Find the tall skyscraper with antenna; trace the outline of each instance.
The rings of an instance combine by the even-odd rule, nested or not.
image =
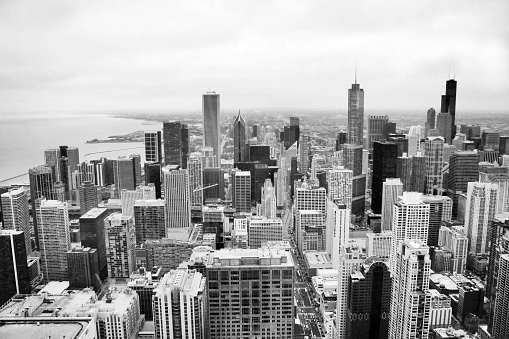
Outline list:
[[[244,118],[241,116],[240,109],[238,115],[234,122],[234,162],[243,162],[247,161],[246,144],[246,124]]]
[[[456,101],[457,81],[453,79],[449,79],[451,80],[446,81],[446,91],[445,95],[442,95],[441,100],[441,113],[447,113],[451,115],[451,138],[454,138],[456,134],[455,115]]]
[[[360,84],[357,83],[357,71],[355,74],[355,82],[352,87],[348,92],[348,143],[355,145],[363,145],[363,134],[364,112],[364,94],[363,89],[360,88]]]
[[[220,121],[220,95],[212,91],[210,91],[202,95],[203,115],[203,127],[204,131],[203,138],[203,147],[210,147],[213,149],[213,153],[216,158],[216,163],[217,167],[221,167],[221,144]]]

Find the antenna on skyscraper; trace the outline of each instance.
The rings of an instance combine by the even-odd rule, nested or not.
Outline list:
[[[449,75],[448,79],[451,79],[451,75],[450,64],[449,66]]]
[[[357,64],[355,64],[355,84],[357,84]]]

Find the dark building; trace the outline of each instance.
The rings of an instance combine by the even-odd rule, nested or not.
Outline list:
[[[408,139],[403,135],[394,134],[390,134],[388,140],[389,142],[394,143],[398,146],[398,157],[402,156],[404,153],[408,153]]]
[[[36,246],[37,250],[39,250],[39,235],[36,214],[36,200],[40,198],[44,197],[48,200],[55,200],[56,196],[54,190],[54,181],[51,166],[39,166],[29,170],[30,191],[31,199],[31,207],[33,222]]]
[[[290,148],[296,141],[298,143],[300,139],[300,131],[299,118],[297,117],[290,117],[290,126],[284,126],[284,145],[285,149],[286,149]]]
[[[456,100],[457,82],[453,79],[449,79],[451,80],[446,81],[446,91],[445,95],[442,95],[441,100],[441,113],[449,113],[451,116],[451,135],[453,139],[456,134],[455,115]]]
[[[396,123],[394,122],[387,122],[385,125],[384,130],[384,134],[383,136],[385,140],[388,140],[389,136],[396,133]]]
[[[372,197],[371,208],[374,213],[379,214],[381,213],[382,204],[383,182],[388,178],[397,178],[397,172],[398,144],[387,142],[374,142],[373,155],[372,187]]]
[[[163,133],[164,153],[165,165],[179,165],[183,169],[187,169],[187,162],[189,155],[189,130],[187,125],[176,121],[172,121],[163,123]]]
[[[425,137],[429,136],[429,130],[434,129],[435,129],[435,125],[436,113],[435,109],[431,108],[427,110],[427,119],[425,125]]]
[[[218,167],[203,168],[203,187],[208,187],[203,190],[203,197],[205,202],[208,199],[218,199],[225,200],[224,179],[224,173],[222,169]]]
[[[252,138],[258,138],[258,125],[256,124],[255,123],[252,127]]]
[[[98,266],[100,279],[105,280],[108,276],[105,236],[105,227],[104,220],[109,214],[109,210],[102,208],[94,208],[84,215],[80,217],[80,228],[81,246],[92,248],[97,250]]]
[[[391,279],[389,270],[387,266],[383,261],[373,257],[366,259],[365,263],[361,266],[361,270],[350,275],[349,281],[347,305],[348,312],[346,316],[346,337],[352,339],[383,339],[388,338],[391,291]]]
[[[438,241],[440,228],[442,225],[442,221],[450,220],[448,215],[451,209],[452,203],[450,197],[441,196],[437,196],[424,195],[422,198],[423,203],[430,205],[428,235],[427,246],[438,246]]]
[[[484,288],[477,285],[472,282],[463,282],[458,284],[458,290],[459,294],[457,311],[455,315],[460,321],[465,326],[465,320],[469,314],[473,314],[480,318],[482,318],[484,312],[483,308],[485,293]]]
[[[161,163],[157,162],[147,162],[144,164],[145,180],[145,184],[147,185],[151,183],[154,184],[156,195],[156,199],[160,199],[161,197]]]
[[[397,162],[397,178],[400,178],[403,184],[403,191],[424,193],[425,187],[426,165],[426,158],[423,156],[409,156],[411,157],[405,156],[398,157]]]
[[[509,136],[500,136],[499,150],[499,154],[502,155],[509,154]]]
[[[481,136],[481,140],[482,150],[490,150],[499,151],[500,139],[500,133],[492,131],[484,131]]]
[[[162,136],[161,131],[146,131],[144,136],[145,150],[146,162],[162,162]]]
[[[277,165],[277,160],[273,159],[271,159],[270,152],[270,146],[268,145],[250,145],[249,148],[249,162],[258,162],[266,164],[269,166],[273,166]]]
[[[371,154],[373,147],[373,142],[378,141],[386,141],[384,133],[386,131],[385,126],[389,121],[389,116],[374,116],[368,115],[367,123],[368,121],[367,129],[366,148]]]
[[[85,247],[76,247],[67,252],[67,259],[70,288],[82,288],[93,287],[96,292],[100,291],[102,285],[99,273],[99,269],[98,265],[99,263],[97,249]]]
[[[242,171],[249,171],[251,175],[251,196],[252,202],[261,203],[261,190],[267,178],[271,180],[271,181],[274,186],[274,173],[276,173],[279,167],[275,166],[267,166],[267,164],[255,162],[247,162],[243,163],[235,163],[235,167]],[[295,168],[296,166],[296,160],[295,162]]]
[[[104,185],[110,185],[115,183],[114,178],[114,167],[113,169],[114,160],[105,158],[103,158],[104,160],[104,165],[103,169],[104,173]]]
[[[101,200],[100,192],[100,188],[89,181],[85,181],[79,188],[79,198],[80,214],[82,215],[86,213],[93,208],[98,206],[98,205]]]
[[[456,219],[458,211],[458,199],[460,195],[467,192],[468,182],[474,182],[479,180],[479,154],[475,151],[456,151],[449,157],[449,174],[447,182],[447,195],[453,200],[452,213],[452,218]]]
[[[234,122],[234,133],[233,137],[234,141],[234,162],[242,162],[247,161],[246,137],[246,125],[245,121],[241,115],[239,109],[239,113]]]
[[[113,160],[113,175],[114,179],[115,187],[119,195],[122,189],[135,190],[136,186],[141,184],[141,164],[139,155],[131,155],[129,158],[125,157],[120,157],[116,160]]]
[[[6,230],[0,230],[0,306],[7,302],[10,298],[17,294],[31,294],[30,278],[28,268],[24,234],[22,231]]]
[[[348,140],[347,139],[347,132],[339,132],[337,136],[335,146],[335,150],[338,151],[342,149],[344,144],[346,144]]]
[[[472,138],[481,136],[481,127],[476,125],[461,125],[460,128],[460,133],[462,133],[466,135],[466,139],[468,140],[472,140]]]

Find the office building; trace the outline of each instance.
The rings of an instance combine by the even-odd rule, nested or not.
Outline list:
[[[101,203],[101,188],[95,185],[90,181],[85,181],[80,185],[79,190],[79,199],[80,213],[81,215],[85,214],[93,208],[97,208],[100,201]]]
[[[397,164],[398,152],[397,145],[393,143],[389,143],[375,142],[373,148],[373,160],[372,183],[372,197],[371,208],[374,213],[380,214],[382,209],[383,185],[386,178],[396,178],[397,172]]]
[[[119,196],[122,189],[130,190],[134,190],[136,186],[141,184],[141,164],[139,160],[139,155],[131,155],[128,159],[126,156],[118,157],[118,159],[113,161],[113,174],[116,192]]]
[[[48,200],[42,198],[37,200],[36,205],[36,215],[40,238],[41,264],[45,282],[54,281],[52,280],[61,281],[68,280],[67,259],[67,252],[71,249],[70,234],[70,223],[67,203],[63,203],[55,200]]]
[[[419,153],[414,156],[407,156],[407,154],[403,154],[402,156],[397,158],[397,173],[396,177],[402,181],[404,191],[424,193],[425,189],[426,165],[426,158]]]
[[[51,167],[53,176],[55,182],[59,182],[62,180],[60,174],[61,176],[61,159],[60,148],[54,148],[52,149],[46,149],[44,152],[45,165]]]
[[[509,254],[502,254],[498,262],[499,267],[497,279],[497,293],[494,302],[495,303],[493,313],[493,323],[491,329],[491,333],[492,339],[502,339],[507,337],[507,333],[509,333]]]
[[[129,278],[130,274],[136,269],[135,262],[135,254],[136,236],[133,216],[124,216],[120,213],[113,213],[104,220],[105,229],[106,252],[108,267],[109,277],[114,278]]]
[[[442,188],[442,175],[443,159],[444,139],[441,137],[428,137],[425,141],[426,172],[426,194],[434,195],[434,190]]]
[[[140,247],[146,251],[147,262],[145,266],[149,270],[156,266],[162,268],[162,273],[164,274],[177,268],[181,263],[189,260],[194,248],[199,247],[199,244],[188,241],[166,238],[158,240],[146,240]],[[136,266],[142,266],[141,264]]]
[[[244,119],[241,115],[239,109],[239,113],[234,122],[234,137],[233,135],[234,143],[234,162],[243,162],[247,161],[246,130],[246,124]]]
[[[431,136],[429,134],[429,132],[430,130],[435,129],[435,122],[436,112],[433,108],[429,108],[427,112],[427,119],[425,125],[425,137]]]
[[[378,141],[385,141],[385,136],[384,134],[385,126],[389,121],[387,116],[374,116],[368,115],[366,141],[366,148],[371,154],[373,151],[373,142]]]
[[[454,136],[451,135],[452,116],[448,113],[439,113],[437,116],[437,124],[436,129],[438,129],[439,133],[439,135],[443,137],[445,142],[447,143],[451,143]]]
[[[338,200],[345,204],[347,208],[351,209],[352,199],[352,187],[353,173],[351,170],[340,167],[341,168],[334,169],[327,171],[327,199],[334,201]]]
[[[465,269],[467,260],[468,240],[466,235],[462,226],[442,226],[440,229],[438,245],[442,248],[446,250],[451,252],[452,256],[451,263],[451,273],[455,273],[462,274]]]
[[[39,241],[39,229],[35,215],[36,207],[36,200],[43,197],[49,200],[53,200],[57,198],[54,191],[54,179],[51,167],[47,166],[38,166],[29,170],[30,192],[31,201],[34,232],[35,237],[36,249],[40,250]]]
[[[403,184],[399,178],[388,178],[383,183],[382,192],[381,231],[392,231],[393,213],[394,204],[398,202],[398,197],[403,195]]]
[[[210,338],[243,337],[257,336],[261,338],[277,337],[290,339],[294,338],[294,275],[295,265],[290,252],[266,248],[260,249],[224,249],[210,253],[206,269],[207,285],[206,291],[208,301],[206,313],[208,322],[205,336]]]
[[[28,257],[32,251],[30,227],[30,220],[28,199],[26,191],[22,189],[14,189],[2,194],[1,195],[1,208],[3,216],[3,230],[14,230],[23,232],[25,239],[26,256]]]
[[[220,119],[220,95],[212,91],[202,95],[203,124],[203,147],[211,147],[213,151],[213,154],[216,159],[215,162],[216,166],[220,167],[221,163],[221,142]]]
[[[331,257],[332,262],[335,268],[339,265],[339,260],[340,248],[348,245],[349,239],[349,234],[351,214],[351,210],[344,203],[336,201],[327,200],[327,208],[325,224],[326,224],[326,243],[325,250]]]
[[[390,254],[392,238],[392,231],[383,231],[379,233],[366,233],[366,256],[369,257],[375,256],[381,259],[386,261],[390,258]]]
[[[366,338],[375,339],[383,339],[388,338],[391,292],[391,277],[387,264],[377,258],[368,258],[361,266],[359,271],[352,273],[349,280],[348,291],[346,325],[346,338],[355,339],[362,339]]]
[[[430,312],[432,295],[429,291],[429,286],[430,268],[431,262],[429,254],[429,248],[424,242],[417,240],[411,240],[407,238],[403,241],[398,243],[396,254],[396,262],[393,271],[393,275],[389,327],[389,338],[393,339],[408,338],[428,338],[430,329]]]
[[[489,249],[489,238],[488,231],[489,221],[494,218],[498,191],[498,185],[489,183],[469,182],[467,188],[467,197],[465,219],[465,229],[469,242],[469,252],[487,254]]]
[[[263,216],[269,219],[276,219],[276,198],[275,189],[270,179],[266,179],[263,187],[262,188],[262,194],[260,206],[258,215]]]
[[[144,135],[145,151],[146,162],[157,162],[161,163],[163,159],[162,156],[163,152],[162,145],[162,140],[161,131],[145,131]]]
[[[211,199],[225,199],[224,174],[223,170],[218,167],[209,167],[203,169],[203,187],[208,187],[202,191],[204,200]]]
[[[187,170],[179,169],[179,166],[165,166],[163,171],[165,199],[167,220],[166,224],[168,228],[189,228],[191,225],[191,214],[189,192],[189,179]]]
[[[199,157],[192,155],[189,158],[187,169],[189,174],[189,179],[190,199],[191,209],[200,209],[202,206],[204,201],[203,196],[203,192],[206,188],[203,184],[203,170],[202,163]]]
[[[251,173],[248,171],[244,171],[236,170],[232,172],[232,205],[236,210],[238,212],[251,212]]]
[[[155,189],[156,199],[162,199],[161,180],[161,163],[157,162],[147,162],[144,164],[145,180],[145,185],[153,184]]]
[[[455,117],[456,99],[457,83],[454,79],[446,80],[446,94],[441,96],[441,113],[449,113],[451,117],[450,135],[455,137],[456,133]]]
[[[348,90],[348,143],[355,145],[363,145],[363,138],[364,116],[364,91],[360,87],[356,80],[354,84],[352,84],[352,88]]]
[[[248,223],[248,246],[252,249],[261,248],[263,244],[269,241],[283,241],[283,225],[281,219],[274,220],[262,217],[253,217]]]
[[[138,270],[132,273],[126,286],[138,294],[140,307],[140,314],[144,314],[145,321],[153,321],[153,303],[152,299],[154,290],[157,286],[159,280],[163,277],[162,270],[160,267],[155,267],[151,270],[148,270],[144,267],[140,267]]]
[[[438,246],[439,238],[439,232],[444,220],[445,221],[449,221],[452,220],[451,213],[452,215],[452,201],[449,197],[445,196],[432,196],[424,195],[421,200],[426,204],[430,205],[429,219],[428,236],[428,240],[427,242],[428,246]]]
[[[479,175],[479,157],[477,151],[456,151],[450,156],[449,163],[449,174],[447,184],[447,195],[451,198],[453,203],[452,216],[453,218],[457,218],[458,202],[459,195],[467,192],[467,187],[468,183],[478,181]]]
[[[120,194],[122,205],[122,214],[126,216],[134,216],[134,209],[135,201],[140,200],[156,200],[155,187],[151,185],[147,186],[137,186],[135,190],[121,190]]]
[[[159,199],[157,200],[137,200],[134,204],[134,215],[136,238],[136,243],[141,244],[148,240],[158,240],[166,237],[166,223],[165,204],[163,200]]]
[[[27,255],[25,245],[25,237],[24,232],[15,230],[0,230],[0,306],[5,303],[16,294],[30,294],[31,290],[29,272],[27,261]]]
[[[163,125],[164,157],[164,165],[177,165],[183,169],[187,168],[187,164],[189,153],[189,130],[186,124],[176,121],[164,122]]]
[[[67,261],[69,281],[69,286],[72,288],[85,288],[89,287],[93,288],[96,292],[100,291],[102,285],[99,273],[99,262],[97,250],[95,248],[81,247],[75,247],[67,252]]]
[[[343,145],[344,159],[344,167],[347,169],[352,170],[353,174],[352,181],[352,214],[357,215],[361,215],[364,213],[365,205],[366,179],[366,174],[362,172],[363,170],[363,150],[362,145],[345,144]]]
[[[105,280],[108,276],[105,236],[105,219],[110,213],[106,208],[94,208],[80,217],[79,221],[80,223],[80,229],[81,245],[84,247],[92,248],[97,250],[98,263],[99,273],[101,280]]]
[[[153,313],[156,339],[194,338],[199,339],[204,338],[205,322],[205,303],[204,292],[206,280],[201,273],[194,270],[190,270],[185,267],[179,267],[179,268],[166,274],[159,282],[154,290]]]
[[[309,136],[307,135],[302,135],[299,144],[299,172],[302,173],[308,173],[308,172],[310,168],[310,157],[312,156],[311,147],[311,140]]]

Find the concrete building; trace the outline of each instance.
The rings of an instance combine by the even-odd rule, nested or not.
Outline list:
[[[183,169],[186,169],[189,153],[189,130],[186,124],[183,124],[178,121],[172,121],[168,122],[164,122],[163,125],[164,165],[178,166]]]
[[[203,122],[203,147],[208,147],[212,148],[214,157],[216,158],[216,166],[220,166],[221,162],[221,143],[220,120],[220,95],[212,91],[202,94]]]
[[[276,198],[275,189],[270,179],[266,179],[263,187],[262,188],[262,194],[260,208],[258,215],[263,216],[269,219],[276,219]]]
[[[30,226],[30,220],[28,198],[26,191],[22,189],[15,189],[2,194],[1,197],[1,207],[3,215],[3,230],[14,230],[24,232],[26,255],[27,257],[31,254],[32,250]]]
[[[161,131],[145,131],[144,135],[145,151],[146,162],[157,162],[161,163],[163,159],[162,157],[163,155],[162,142]]]
[[[325,249],[330,256],[335,268],[339,265],[339,256],[341,247],[347,246],[349,239],[349,235],[351,216],[351,211],[346,204],[327,200],[326,227],[326,247]]]
[[[163,200],[160,199],[156,200],[136,200],[134,203],[134,217],[136,236],[136,243],[141,244],[148,240],[158,240],[166,237],[167,227],[166,222],[165,205]]]
[[[502,339],[507,337],[507,333],[509,333],[509,323],[508,319],[509,311],[509,254],[502,254],[500,257],[498,274],[497,279],[497,296],[494,302],[495,303],[493,313],[493,323],[491,329],[491,334],[493,339]]]
[[[457,218],[458,202],[459,195],[467,192],[467,188],[468,182],[478,181],[479,177],[479,154],[475,151],[456,151],[451,156],[449,160],[449,174],[447,184],[447,195],[451,198],[453,203],[452,210],[452,217]]]
[[[424,195],[421,200],[426,204],[430,205],[429,221],[428,234],[428,239],[427,244],[430,246],[438,246],[439,234],[440,229],[442,225],[443,221],[448,221],[452,220],[452,216],[451,218],[453,204],[451,198],[444,196],[439,195],[435,196]]]
[[[0,230],[0,306],[5,303],[16,294],[27,294],[31,293],[29,270],[27,262],[27,256],[25,246],[25,237],[23,231],[11,230]]]
[[[144,265],[140,263],[138,266],[144,266],[149,270],[156,266],[162,268],[162,275],[178,267],[181,263],[186,261],[190,258],[194,248],[199,245],[186,240],[181,240],[166,238],[158,240],[148,240],[143,243],[140,248],[146,251],[146,259],[147,263]]]
[[[202,163],[199,157],[192,154],[189,158],[188,165],[187,165],[189,177],[189,184],[190,194],[189,192],[190,199],[191,209],[198,209],[202,207],[204,201],[203,196],[203,190],[206,189],[203,184],[203,170]]]
[[[451,298],[449,296],[442,294],[436,290],[430,288],[429,292],[431,296],[429,315],[429,331],[432,332],[436,328],[447,328],[451,326],[452,314]]]
[[[204,338],[204,334],[206,326],[205,319],[205,300],[204,296],[206,280],[201,273],[194,270],[190,270],[183,266],[166,274],[157,285],[154,290],[153,303],[153,314],[155,330],[155,339],[195,338],[198,339]]]
[[[426,158],[419,152],[413,156],[409,156],[405,153],[397,159],[397,178],[400,178],[403,184],[403,191],[425,193],[426,162]]]
[[[120,193],[122,204],[122,214],[125,216],[134,216],[134,209],[135,201],[140,200],[155,200],[156,198],[155,185],[149,185],[147,186],[137,186],[135,190],[125,190],[123,189]]]
[[[353,173],[351,170],[341,167],[327,171],[327,198],[332,201],[334,201],[337,199],[346,205],[348,209],[351,209],[352,199],[352,187]]]
[[[371,153],[373,152],[373,142],[378,141],[385,141],[385,126],[389,121],[389,116],[374,116],[368,115],[367,122],[366,144],[365,146],[367,150]]]
[[[254,217],[248,222],[248,242],[249,248],[254,249],[262,247],[262,245],[268,241],[283,241],[283,225],[281,219],[273,220],[273,219]]]
[[[441,137],[428,137],[425,141],[426,172],[426,194],[434,195],[434,189],[442,189],[442,175],[443,157],[444,139]]]
[[[85,247],[75,247],[67,252],[67,262],[70,288],[85,288],[90,287],[94,289],[97,293],[100,292],[101,286],[101,280],[99,274],[99,263],[97,249]]]
[[[135,262],[135,254],[136,236],[133,216],[124,216],[119,213],[113,213],[105,219],[105,231],[106,249],[109,277],[114,278],[129,278],[130,274],[136,269]]]
[[[208,321],[205,336],[212,338],[257,336],[261,338],[275,337],[283,339],[294,339],[294,276],[295,264],[289,251],[273,250],[266,248],[261,249],[224,249],[210,253],[209,260],[206,268],[207,284],[207,297],[208,301],[206,313]]]
[[[382,191],[381,230],[384,231],[392,231],[393,213],[393,205],[398,202],[398,197],[403,195],[403,184],[399,178],[387,178],[383,184]]]
[[[464,272],[466,266],[468,245],[468,238],[464,232],[464,228],[460,226],[441,226],[439,232],[438,245],[442,248],[446,249],[452,253],[452,273],[456,273],[460,274]]]
[[[110,214],[108,210],[104,208],[93,208],[85,214],[80,217],[80,228],[81,246],[92,248],[97,250],[99,272],[101,280],[105,280],[108,276],[107,257],[106,251],[105,230],[105,218]]]
[[[183,170],[176,166],[165,166],[163,169],[166,212],[167,223],[166,224],[168,228],[187,228],[191,227],[191,214],[189,194],[189,179],[187,170]]]
[[[78,190],[79,192],[79,198],[78,200],[80,208],[80,214],[83,215],[89,211],[93,208],[98,207],[99,202],[101,202],[101,188],[95,185],[90,181],[85,181],[80,185]]]
[[[390,254],[392,238],[392,231],[383,231],[380,233],[366,233],[366,256],[369,257],[375,256],[381,259],[386,260],[390,259]]]
[[[244,171],[236,170],[232,172],[232,205],[236,210],[238,212],[244,212],[251,213],[251,173],[248,171]]]

